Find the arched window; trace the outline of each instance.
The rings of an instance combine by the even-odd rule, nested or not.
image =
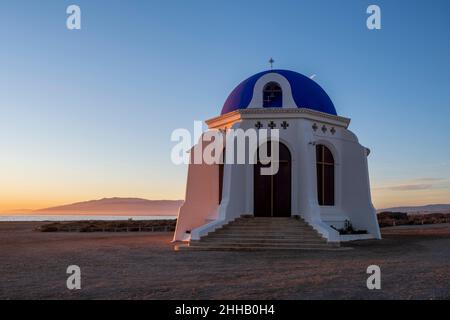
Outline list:
[[[333,206],[335,202],[334,197],[334,160],[333,156],[331,152],[326,146],[322,145],[317,145],[316,148],[317,183],[318,193],[318,199],[319,205],[324,206]]]
[[[268,82],[270,83],[266,84],[263,90],[263,107],[266,108],[274,108],[278,107],[278,108],[282,107],[282,90],[279,84],[275,82]]]

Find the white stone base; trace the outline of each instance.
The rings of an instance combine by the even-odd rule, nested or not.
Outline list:
[[[345,242],[361,240],[377,239],[377,237],[371,234],[356,234],[354,235],[340,235],[340,240],[341,242]]]

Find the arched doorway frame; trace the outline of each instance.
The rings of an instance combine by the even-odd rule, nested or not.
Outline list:
[[[289,217],[292,215],[293,203],[293,188],[294,184],[293,167],[293,154],[288,143],[280,139],[279,146],[280,156],[282,156],[282,148],[287,156],[286,160],[284,156],[280,160],[279,172],[273,176],[263,176],[259,173],[262,166],[258,161],[253,166],[253,212],[254,216],[278,217]],[[270,138],[260,144],[271,143]],[[259,151],[259,146],[256,152],[258,157]]]

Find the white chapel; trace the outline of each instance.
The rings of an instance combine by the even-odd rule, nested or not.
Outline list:
[[[360,144],[355,134],[349,130],[350,119],[337,114],[334,104],[325,91],[312,79],[294,71],[284,70],[268,70],[254,75],[240,83],[230,94],[225,102],[220,115],[206,121],[209,130],[219,130],[225,132],[230,129],[279,129],[279,171],[274,175],[262,175],[260,169],[263,165],[259,162],[252,164],[225,164],[189,163],[185,201],[179,211],[174,241],[181,241],[193,246],[217,248],[239,248],[308,249],[334,247],[345,241],[381,238],[375,210],[371,198],[368,169],[369,149]]]

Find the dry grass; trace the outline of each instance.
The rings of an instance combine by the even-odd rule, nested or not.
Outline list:
[[[386,227],[408,225],[426,225],[437,224],[450,223],[450,213],[421,214],[407,215],[409,214],[398,212],[382,212],[378,214],[378,221],[381,228]]]
[[[175,230],[176,220],[153,220],[149,221],[129,220],[127,221],[84,221],[62,222],[56,222],[43,225],[39,227],[35,230],[43,232],[172,232]]]

